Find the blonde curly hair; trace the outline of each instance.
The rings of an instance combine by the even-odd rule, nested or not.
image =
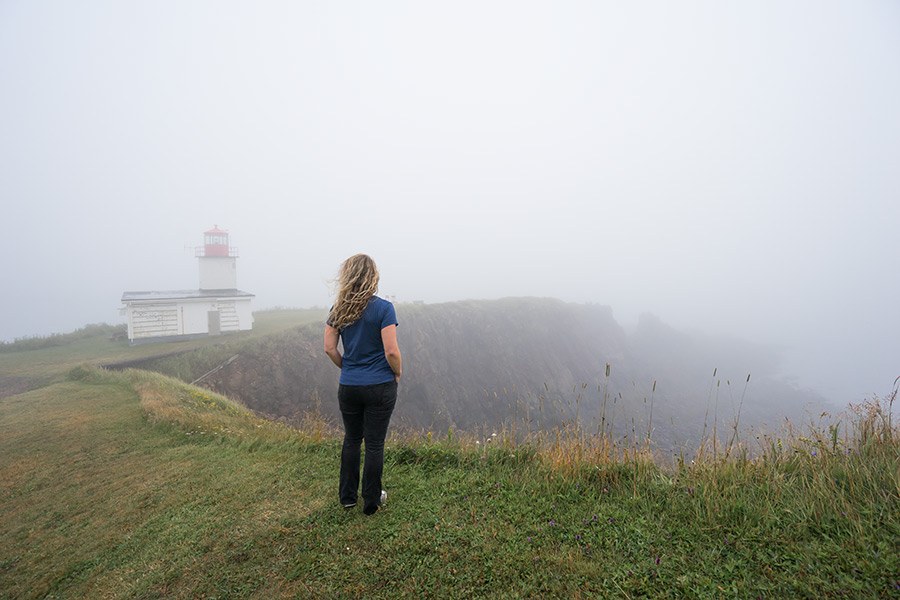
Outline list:
[[[340,267],[337,283],[338,290],[336,300],[329,313],[328,324],[336,329],[341,330],[357,321],[362,315],[369,301],[377,293],[379,280],[379,273],[373,259],[365,254],[356,254],[345,260]]]

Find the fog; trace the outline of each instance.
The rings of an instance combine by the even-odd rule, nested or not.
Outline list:
[[[608,305],[626,328],[648,311],[676,328],[737,336],[778,348],[785,376],[840,403],[887,391],[900,371],[900,277],[900,5],[892,0],[847,2],[376,2],[54,2],[6,0],[0,4],[0,169],[2,274],[0,340],[68,331],[92,322],[118,322],[122,291],[197,288],[195,247],[214,224],[228,230],[238,251],[238,286],[255,294],[254,307],[329,305],[331,280],[341,259],[361,250],[374,256],[382,272],[381,292],[400,301],[541,296]]]

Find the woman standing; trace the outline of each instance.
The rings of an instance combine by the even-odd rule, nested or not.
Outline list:
[[[341,457],[339,495],[341,504],[348,509],[357,504],[361,442],[365,439],[365,456],[362,480],[363,511],[367,515],[374,514],[385,501],[387,494],[382,489],[384,443],[391,415],[395,405],[398,385],[402,372],[402,362],[396,334],[397,321],[393,303],[376,296],[379,274],[374,261],[366,254],[356,254],[341,263],[337,297],[330,311],[324,332],[324,350],[334,364],[341,369],[338,397],[345,433]],[[339,337],[343,345],[343,356],[338,349]]]

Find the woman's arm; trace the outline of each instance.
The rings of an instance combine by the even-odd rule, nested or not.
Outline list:
[[[342,357],[337,348],[338,344],[339,334],[338,330],[326,324],[324,332],[324,351],[335,365],[340,369],[342,366]]]
[[[399,382],[402,375],[402,358],[397,340],[396,325],[389,325],[381,330],[382,340],[385,352],[385,356],[395,376],[395,381]]]

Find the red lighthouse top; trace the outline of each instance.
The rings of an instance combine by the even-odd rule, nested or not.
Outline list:
[[[214,228],[204,232],[204,245],[201,251],[198,252],[198,256],[205,257],[223,257],[236,256],[236,250],[229,246],[228,231],[219,229],[217,225]]]

